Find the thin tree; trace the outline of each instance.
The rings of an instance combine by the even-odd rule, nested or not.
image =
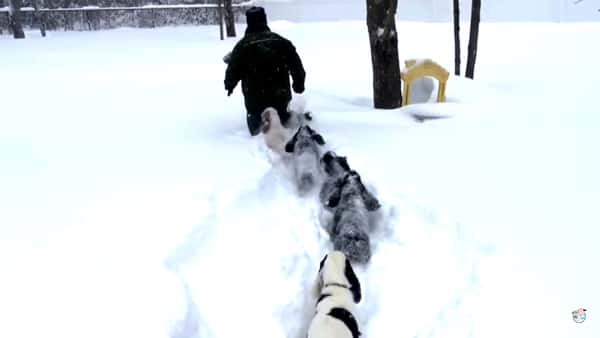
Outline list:
[[[9,0],[9,24],[13,33],[14,39],[21,39],[25,38],[25,34],[23,30],[21,17],[21,13],[22,1],[20,0]]]
[[[476,58],[477,54],[478,38],[480,19],[481,0],[472,0],[472,6],[470,28],[470,32],[468,50],[468,56],[467,61],[466,72],[465,76],[472,79],[474,78],[474,74]]]
[[[235,18],[233,10],[232,0],[224,0],[224,16],[225,20],[226,32],[227,37],[235,37],[236,35],[235,24]]]
[[[455,56],[455,75],[460,76],[461,57],[460,38],[460,17],[459,0],[453,0],[453,16],[454,34]]]
[[[400,67],[398,53],[398,38],[395,21],[395,16],[397,8],[397,0],[366,0],[367,8],[367,23],[370,45],[372,63],[374,103],[375,108],[390,109],[401,107],[402,101]]]
[[[33,0],[33,4],[35,16],[38,23],[40,27],[40,31],[43,38],[44,37],[46,36],[46,20],[45,14],[40,12],[39,10],[39,6],[42,5],[43,7],[43,0]]]
[[[218,0],[218,16],[220,35],[220,40],[223,40],[224,38],[223,25],[223,0]]]

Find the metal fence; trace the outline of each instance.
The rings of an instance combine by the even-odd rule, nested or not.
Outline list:
[[[218,5],[213,3],[205,4],[179,5],[149,5],[134,7],[98,7],[68,8],[46,8],[36,11],[32,8],[22,7],[22,24],[27,29],[38,29],[43,23],[47,30],[73,30],[77,31],[109,29],[121,27],[152,28],[166,26],[193,25],[208,25],[219,24],[219,16]],[[8,8],[0,8],[0,34],[10,33]],[[245,11],[251,3],[238,3],[233,5],[233,9],[236,21],[239,22],[243,19]]]

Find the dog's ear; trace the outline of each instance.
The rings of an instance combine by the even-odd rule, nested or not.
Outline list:
[[[285,147],[285,151],[289,153],[292,153],[294,150],[295,144],[297,140],[297,136],[300,130],[300,128],[294,135],[291,140],[286,143]]]
[[[347,161],[347,158],[345,157],[338,157],[339,161],[339,163],[345,170],[349,171],[351,170]]]
[[[326,260],[328,257],[327,253],[320,262],[319,267],[319,272],[321,271],[324,266],[324,264]]]
[[[348,258],[346,258],[345,263],[345,276],[348,281],[350,285],[350,291],[352,292],[354,303],[358,303],[362,300],[361,286],[359,281],[354,271]]]
[[[285,147],[285,151],[288,153],[292,153],[294,148],[295,140],[293,139],[287,143]]]
[[[327,151],[322,157],[321,160],[322,162],[326,162],[330,161],[334,158],[335,154],[331,151]]]
[[[380,208],[381,206],[377,198],[368,191],[364,185],[360,176],[355,170],[351,170],[348,175],[354,175],[356,178],[360,188],[360,193],[366,208],[369,211],[374,211]]]
[[[311,138],[320,145],[324,145],[325,143],[325,141],[321,135],[316,133],[312,135]]]
[[[309,126],[308,125],[304,126],[308,132],[311,138],[312,139],[320,145],[324,145],[325,143],[325,142],[324,138],[313,129]]]
[[[321,280],[321,270],[323,269],[324,265],[325,262],[328,257],[327,253],[321,261],[319,265],[319,272],[318,272],[315,280],[311,289],[311,294],[314,299],[316,299],[319,297],[321,290],[322,281]]]
[[[361,181],[361,196],[365,204],[366,209],[369,211],[374,211],[378,210],[381,206],[381,205],[377,198],[367,190],[365,186],[364,186]]]

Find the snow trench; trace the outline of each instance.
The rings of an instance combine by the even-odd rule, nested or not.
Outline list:
[[[177,275],[185,291],[187,307],[181,320],[173,328],[171,338],[198,337],[230,337],[244,335],[295,338],[306,337],[307,328],[314,312],[314,302],[308,294],[316,275],[320,259],[332,248],[324,224],[330,216],[319,205],[317,192],[300,198],[297,194],[290,165],[269,152],[259,138],[251,143],[252,162],[261,170],[256,181],[243,186],[232,186],[215,189],[209,198],[210,211],[172,253],[166,261],[167,267]],[[369,184],[382,204],[381,209],[371,214],[375,227],[372,235],[373,257],[366,267],[355,266],[355,270],[362,285],[364,299],[356,307],[363,338],[387,337],[391,334],[400,337],[469,337],[471,331],[469,302],[477,290],[477,268],[479,253],[462,235],[460,225],[432,208],[411,203],[410,197]],[[364,183],[369,183],[368,177],[363,177]]]

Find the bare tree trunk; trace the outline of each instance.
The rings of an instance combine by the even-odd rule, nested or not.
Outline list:
[[[218,0],[218,9],[217,7],[218,12],[218,16],[220,33],[220,39],[222,40],[224,39],[223,24],[223,0]]]
[[[397,8],[397,0],[367,0],[367,22],[371,53],[373,77],[373,82],[374,104],[375,108],[390,109],[401,107],[402,101],[400,67],[398,53],[398,41],[395,22],[395,16]]]
[[[455,56],[455,75],[460,76],[461,57],[460,38],[460,25],[459,0],[453,0],[453,14],[454,34]]]
[[[9,0],[10,12],[9,25],[10,25],[15,39],[21,39],[25,38],[25,34],[23,30],[21,18],[21,14],[22,0]]]
[[[477,49],[479,28],[480,18],[481,0],[472,0],[472,9],[470,27],[470,33],[468,49],[468,56],[466,70],[466,77],[473,79],[474,77],[474,72],[477,53]]]
[[[226,31],[227,37],[235,37],[236,35],[235,24],[235,18],[233,10],[232,1],[233,0],[224,0],[225,18]]]
[[[43,0],[33,0],[33,6],[35,11],[35,15],[39,25],[40,25],[40,30],[42,37],[46,37],[46,25],[45,14],[40,12],[39,9],[39,4],[41,3],[43,7]]]

